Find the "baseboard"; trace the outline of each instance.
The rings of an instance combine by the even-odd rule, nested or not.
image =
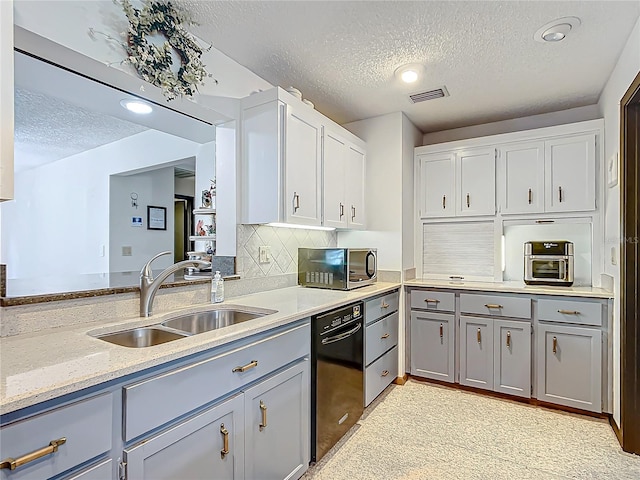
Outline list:
[[[622,433],[619,427],[616,423],[614,419],[612,414],[609,414],[608,417],[610,426],[611,426],[621,446],[622,446]]]
[[[400,385],[404,385],[407,381],[409,377],[409,375],[407,374],[402,375],[404,376],[396,377],[396,379],[392,382],[395,384]]]

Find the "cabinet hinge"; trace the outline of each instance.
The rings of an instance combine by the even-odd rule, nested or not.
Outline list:
[[[118,465],[118,476],[119,480],[126,480],[126,469],[127,463],[123,461],[120,461]]]

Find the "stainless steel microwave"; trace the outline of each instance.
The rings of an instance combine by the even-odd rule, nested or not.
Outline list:
[[[298,248],[298,284],[303,286],[342,290],[348,290],[371,284],[377,280],[377,249],[331,248]]]
[[[574,248],[573,243],[566,241],[532,241],[524,243],[524,283],[530,285],[548,285],[569,286],[573,285],[574,279]]]

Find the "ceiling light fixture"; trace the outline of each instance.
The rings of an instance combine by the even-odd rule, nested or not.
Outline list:
[[[418,81],[424,70],[424,65],[417,63],[412,63],[410,64],[406,64],[399,67],[395,70],[395,76],[405,83],[414,83]]]
[[[148,103],[138,100],[125,99],[120,101],[121,106],[126,109],[134,113],[139,114],[147,114],[151,113],[153,109]]]
[[[540,29],[538,29],[534,35],[535,40],[542,43],[553,42],[558,42],[564,39],[571,31],[580,26],[581,22],[579,18],[575,17],[564,17],[543,25]]]

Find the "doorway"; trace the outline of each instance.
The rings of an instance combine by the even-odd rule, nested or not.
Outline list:
[[[174,194],[174,205],[175,220],[174,227],[174,263],[188,259],[187,251],[191,250],[191,244],[189,238],[192,231],[192,214],[194,198],[189,196]]]
[[[621,168],[620,182],[621,202],[621,293],[620,298],[621,326],[621,442],[623,450],[640,455],[640,331],[639,296],[640,258],[639,254],[640,232],[640,74],[639,72],[621,101],[621,120],[620,124],[621,134],[620,154]]]

